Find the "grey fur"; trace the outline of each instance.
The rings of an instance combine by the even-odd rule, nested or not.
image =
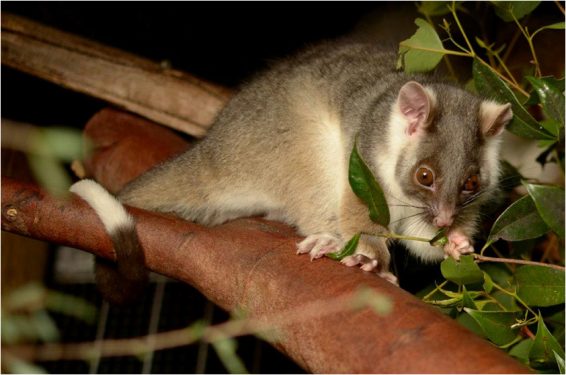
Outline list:
[[[365,207],[352,195],[347,182],[347,167],[355,136],[359,133],[359,150],[387,192],[390,181],[385,180],[378,164],[383,152],[387,148],[390,116],[400,89],[408,81],[415,80],[433,90],[438,100],[434,112],[434,119],[416,151],[398,150],[396,173],[405,195],[413,196],[425,206],[429,206],[428,200],[461,201],[460,192],[463,182],[470,172],[479,172],[484,183],[482,152],[483,137],[479,129],[479,107],[482,100],[458,88],[441,82],[430,76],[408,76],[395,70],[395,52],[381,50],[375,45],[343,42],[322,43],[278,64],[271,69],[259,75],[241,90],[222,111],[207,136],[186,153],[153,169],[128,185],[118,196],[123,203],[151,210],[174,212],[184,218],[208,225],[214,225],[238,217],[262,214],[295,225],[300,234],[331,233],[345,242],[357,231],[374,232],[384,229],[370,222]],[[444,187],[434,198],[418,187],[413,178],[415,166],[426,159],[434,167]],[[366,256],[378,259],[385,272],[390,260],[385,242],[366,239]],[[463,221],[473,221],[477,215],[477,208],[468,208]],[[333,136],[335,124],[339,124],[339,135]]]

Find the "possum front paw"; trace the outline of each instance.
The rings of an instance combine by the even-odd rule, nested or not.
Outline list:
[[[444,246],[445,258],[451,257],[455,259],[455,260],[459,260],[460,256],[466,254],[475,252],[474,250],[471,239],[465,234],[458,230],[453,230],[448,233],[448,243]]]
[[[398,278],[392,273],[388,271],[381,270],[379,266],[379,262],[377,259],[368,257],[368,256],[361,254],[357,254],[349,256],[342,259],[341,263],[349,267],[359,265],[362,270],[369,272],[375,272],[379,276],[385,279],[391,283],[395,285],[399,286]]]
[[[389,271],[390,254],[384,239],[366,235],[362,235],[359,242],[354,255],[348,256],[342,259],[341,263],[349,267],[356,266],[360,266],[361,269],[367,272],[372,272],[385,279],[395,285],[399,286],[397,277]]]
[[[341,261],[342,264],[350,267],[359,265],[362,270],[375,273],[379,276],[398,286],[398,281],[397,277],[388,271],[390,257],[388,249],[383,240],[362,235],[354,255],[344,257]],[[346,242],[335,236],[329,233],[317,233],[307,237],[297,245],[297,254],[304,254],[309,253],[311,260],[318,259],[326,254],[340,251]]]
[[[329,233],[317,233],[306,237],[306,238],[297,245],[297,254],[302,254],[309,253],[311,260],[317,259],[325,255],[325,254],[339,251],[343,248],[344,241],[337,237]]]

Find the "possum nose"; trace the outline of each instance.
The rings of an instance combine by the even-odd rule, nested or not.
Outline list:
[[[442,206],[437,215],[437,216],[433,218],[433,225],[439,228],[451,226],[454,220],[454,212],[452,209],[448,209],[443,207]]]
[[[452,225],[453,221],[453,217],[440,217],[438,216],[433,219],[433,225],[440,228],[445,227],[449,227]]]

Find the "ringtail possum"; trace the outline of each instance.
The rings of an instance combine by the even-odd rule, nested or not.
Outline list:
[[[174,213],[183,218],[206,225],[215,225],[240,217],[259,215],[291,224],[305,239],[297,244],[297,253],[310,255],[311,260],[339,250],[356,233],[363,232],[355,253],[340,261],[348,266],[358,266],[397,284],[397,278],[389,271],[390,255],[386,239],[370,235],[390,231],[409,236],[432,238],[440,228],[446,228],[448,241],[443,250],[423,242],[402,241],[413,255],[425,261],[437,261],[449,256],[459,259],[460,254],[473,252],[473,239],[478,222],[480,205],[490,198],[497,185],[500,135],[512,117],[511,105],[482,98],[431,75],[409,75],[395,70],[396,53],[371,44],[341,41],[323,43],[276,64],[247,83],[219,114],[207,136],[186,152],[152,169],[127,185],[115,199],[93,181],[80,181],[71,188],[95,208],[115,242],[118,269],[135,269],[126,276],[132,279],[142,278],[143,258],[137,255],[142,250],[124,242],[135,237],[134,223],[121,204],[157,211]],[[353,192],[348,182],[348,161],[356,139],[359,152],[383,189],[390,211],[390,228],[384,228],[370,220],[367,207]],[[108,289],[122,289],[116,281],[109,281]]]

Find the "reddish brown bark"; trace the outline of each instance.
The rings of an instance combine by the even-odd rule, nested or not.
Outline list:
[[[354,268],[349,268],[327,258],[310,262],[308,257],[295,255],[295,244],[299,239],[291,228],[285,225],[260,219],[240,219],[212,228],[207,228],[169,216],[151,213],[137,209],[129,209],[137,221],[137,228],[149,268],[194,286],[210,299],[227,310],[242,307],[254,317],[300,306],[319,299],[328,299],[351,292],[364,285],[392,299],[394,305],[392,314],[381,316],[369,309],[330,315],[279,328],[281,340],[275,345],[308,371],[328,373],[524,373],[529,371],[506,354],[408,293],[373,275]],[[73,196],[64,199],[51,197],[37,187],[10,180],[2,180],[2,229],[54,242],[71,245],[105,257],[112,257],[111,244],[94,212],[81,200]],[[151,165],[167,157],[166,153],[134,163],[142,150],[146,152],[152,147],[166,149],[171,141],[173,153],[185,148],[180,141],[169,135],[159,138],[155,134],[169,131],[163,128],[148,129],[154,126],[131,115],[106,110],[92,118],[85,132],[94,137],[95,153],[87,163],[96,179],[115,190],[125,181]],[[138,142],[127,141],[134,133]],[[150,136],[142,142],[142,134]]]

